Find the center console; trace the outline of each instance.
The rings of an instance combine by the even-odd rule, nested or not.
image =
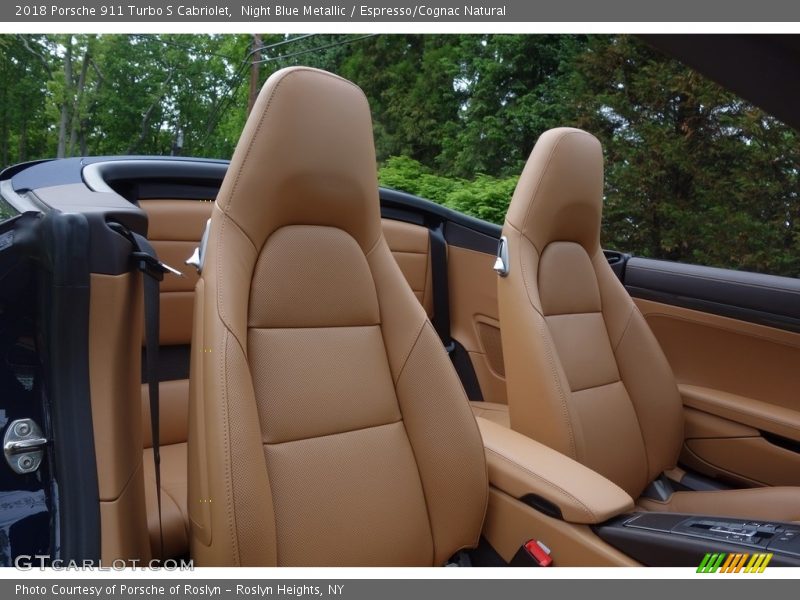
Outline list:
[[[650,566],[676,566],[699,565],[706,554],[723,552],[740,554],[768,553],[773,555],[769,564],[773,566],[800,566],[800,524],[772,522],[668,513],[656,513],[644,512],[615,517],[606,523],[593,527],[596,534],[609,544],[641,563]]]
[[[513,564],[518,550],[530,542],[546,544],[551,550],[552,563],[558,566],[660,566],[699,567],[708,553],[716,562],[747,566],[755,554],[771,555],[769,561],[756,555],[754,561],[771,566],[800,566],[800,523],[790,523],[661,512],[638,512],[630,495],[609,480],[568,457],[521,434],[482,418],[476,417],[485,448],[490,486],[490,493],[483,537],[506,564]],[[724,554],[733,554],[736,563]]]

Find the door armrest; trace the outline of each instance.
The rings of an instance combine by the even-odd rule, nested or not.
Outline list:
[[[544,500],[543,504],[555,507],[563,520],[573,523],[588,524],[597,524],[634,509],[633,499],[614,483],[572,459],[524,435],[477,416],[477,422],[483,439],[488,469],[489,481],[492,486],[515,498],[535,504],[537,500]]]
[[[699,386],[684,384],[678,385],[684,405],[706,413],[721,417],[760,430],[793,440],[800,441],[800,418],[797,411],[784,407],[722,391]]]

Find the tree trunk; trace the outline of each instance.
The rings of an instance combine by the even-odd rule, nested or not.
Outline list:
[[[88,152],[86,136],[86,131],[88,124],[85,118],[81,123],[80,131],[79,135],[80,153],[81,156],[87,156]]]
[[[254,34],[252,45],[252,52],[250,76],[249,97],[248,104],[248,116],[253,108],[259,91],[258,87],[260,75],[260,67],[261,53],[260,48],[263,46],[261,34]]]
[[[149,126],[150,120],[156,108],[160,105],[167,93],[175,70],[171,70],[168,74],[166,79],[162,86],[162,90],[145,112],[141,122],[140,133],[138,137],[128,148],[124,154],[133,154],[134,152],[146,138],[149,131]]]
[[[72,125],[68,149],[68,155],[73,156],[78,139],[79,129],[82,119],[82,106],[83,96],[88,69],[90,62],[90,53],[88,47],[84,56],[75,94],[75,100],[72,115]]]
[[[2,95],[2,122],[0,125],[2,128],[2,137],[0,151],[0,163],[4,167],[8,166],[9,162],[9,146],[8,105],[8,95],[7,86],[3,86]]]
[[[72,38],[71,35],[66,47],[64,59],[64,81],[65,85],[61,107],[57,153],[57,158],[63,158],[66,156],[67,134],[67,128],[69,121],[72,96],[71,92],[73,80],[72,71]]]
[[[24,118],[21,125],[21,129],[20,134],[18,148],[18,162],[25,162],[28,156],[27,153],[28,129],[28,122],[27,118]]]

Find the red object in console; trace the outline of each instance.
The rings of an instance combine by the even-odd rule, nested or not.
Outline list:
[[[537,562],[540,567],[547,567],[552,565],[553,561],[550,555],[550,550],[545,544],[533,539],[525,543],[524,547],[528,554]]]

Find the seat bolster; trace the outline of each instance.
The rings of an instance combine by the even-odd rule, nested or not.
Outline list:
[[[262,437],[251,376],[241,339],[246,341],[247,310],[251,275],[255,257],[247,254],[247,243],[236,229],[224,229],[225,217],[216,209],[212,217],[212,224],[203,278],[198,286],[190,387],[189,444],[189,511],[193,529],[197,529],[190,542],[192,555],[198,565],[231,566],[273,566],[277,564],[273,507]],[[220,263],[228,266],[216,272]],[[220,277],[208,277],[212,272]]]
[[[414,453],[427,506],[434,546],[433,565],[442,565],[460,549],[477,545],[488,501],[488,483],[482,441],[465,393],[452,364],[439,338],[405,280],[385,241],[381,241],[368,258],[376,286],[382,320],[381,324],[388,359],[395,383],[397,399],[408,438]]]
[[[593,259],[601,296],[603,314],[621,378],[635,411],[646,451],[647,467],[646,483],[655,479],[663,472],[675,466],[683,441],[683,406],[671,368],[658,342],[630,296],[611,269],[601,250],[598,250]]]
[[[690,491],[673,493],[666,503],[647,498],[640,498],[637,503],[639,507],[649,511],[683,513],[747,519],[792,522],[800,522],[800,487],[783,486],[759,488],[713,491]]]
[[[508,241],[510,271],[507,276],[498,279],[498,302],[502,331],[502,345],[505,364],[510,423],[513,429],[541,442],[570,457],[580,461],[578,442],[582,435],[574,429],[580,426],[571,411],[571,389],[543,315],[537,288],[539,254],[535,247],[516,229],[507,223],[503,231]]]

